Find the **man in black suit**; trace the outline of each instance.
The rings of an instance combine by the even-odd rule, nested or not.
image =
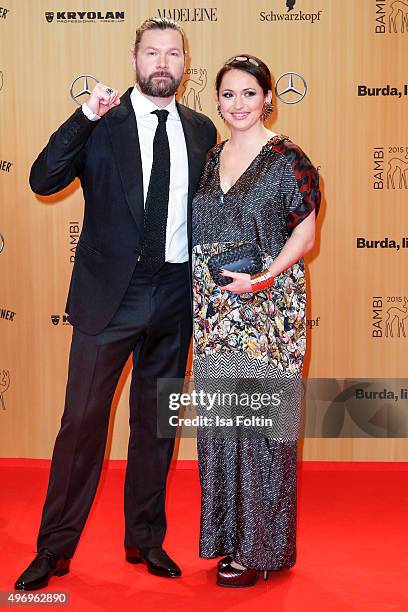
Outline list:
[[[37,544],[38,555],[14,585],[16,589],[33,590],[47,586],[50,576],[66,574],[95,496],[103,462],[111,403],[119,377],[130,354],[134,362],[130,394],[130,433],[125,488],[125,538],[126,560],[132,563],[145,563],[150,572],[165,577],[180,576],[181,570],[162,548],[166,529],[165,502],[166,480],[175,440],[157,436],[157,379],[184,377],[191,332],[192,314],[189,258],[191,232],[190,207],[207,152],[216,142],[216,129],[207,117],[175,102],[175,93],[183,75],[185,62],[184,35],[177,23],[164,19],[148,19],[137,31],[132,60],[136,74],[136,85],[120,97],[109,87],[98,83],[87,101],[54,134],[31,168],[30,185],[37,194],[46,195],[58,192],[79,176],[84,194],[85,208],[82,232],[78,244],[66,308],[73,328],[64,414],[53,452],[49,484]]]

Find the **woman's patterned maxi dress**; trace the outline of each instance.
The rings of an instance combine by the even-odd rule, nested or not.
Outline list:
[[[243,242],[258,243],[267,266],[278,255],[294,228],[314,210],[318,212],[320,197],[317,172],[301,149],[285,137],[275,136],[266,145],[227,193],[222,192],[219,176],[220,155],[224,142],[210,152],[193,205],[193,284],[194,306],[193,359],[194,375],[198,386],[205,387],[209,379],[300,379],[306,345],[306,288],[303,258],[276,278],[272,289],[253,294],[234,295],[214,285],[206,264],[211,255]],[[297,438],[286,440],[275,437],[212,437],[198,435],[198,449],[202,502],[200,544],[200,556],[208,558],[229,554],[245,567],[276,570],[292,567],[296,557],[296,496]]]

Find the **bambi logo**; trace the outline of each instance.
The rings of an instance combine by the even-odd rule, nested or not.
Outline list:
[[[396,0],[391,3],[391,12],[389,16],[389,33],[397,33],[397,26],[400,22],[400,33],[408,32],[408,3],[401,0]]]
[[[405,160],[400,158],[394,157],[390,159],[388,163],[387,178],[387,189],[397,189],[408,188],[407,178],[408,166],[408,153]]]
[[[8,389],[10,385],[10,374],[9,370],[0,370],[0,405],[3,411],[4,410],[6,409],[4,400],[3,396],[4,394]]]
[[[207,84],[207,69],[199,68],[201,69],[190,69],[188,72],[189,77],[183,84],[184,89],[181,101],[184,105],[196,111],[202,111],[201,95]]]
[[[406,337],[405,328],[405,321],[408,317],[408,301],[407,297],[404,297],[404,304],[402,308],[395,306],[390,307],[387,311],[387,315],[385,321],[385,337],[395,337],[395,326],[396,328],[396,336],[401,338],[401,334],[404,338]]]

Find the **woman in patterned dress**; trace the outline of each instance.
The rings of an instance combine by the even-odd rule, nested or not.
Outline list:
[[[271,381],[271,386],[300,379],[306,347],[306,286],[303,256],[313,247],[316,216],[320,202],[317,172],[304,152],[286,137],[271,132],[263,124],[271,109],[271,76],[268,67],[258,58],[244,53],[227,61],[216,76],[218,111],[230,129],[230,139],[211,149],[193,205],[193,282],[194,304],[193,363],[196,386],[208,390],[220,380],[228,379],[228,388],[242,388],[242,381],[263,381]],[[250,586],[256,583],[259,571],[289,569],[296,561],[296,499],[297,433],[254,436],[208,435],[210,427],[198,435],[199,472],[202,491],[200,557],[211,558],[227,555],[218,562],[217,583],[222,586]],[[208,259],[213,255],[246,242],[256,243],[262,252],[264,270],[258,275],[224,272],[233,281],[222,287],[216,286],[209,273]],[[290,430],[298,420],[299,399],[293,392],[283,412]]]

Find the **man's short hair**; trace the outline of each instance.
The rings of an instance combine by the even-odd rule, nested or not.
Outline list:
[[[179,24],[175,21],[171,19],[158,17],[156,18],[150,18],[145,20],[136,31],[136,34],[134,48],[134,53],[136,54],[144,32],[151,30],[159,30],[172,29],[178,31],[181,35],[183,47],[183,51],[185,54],[185,35],[183,30]]]

